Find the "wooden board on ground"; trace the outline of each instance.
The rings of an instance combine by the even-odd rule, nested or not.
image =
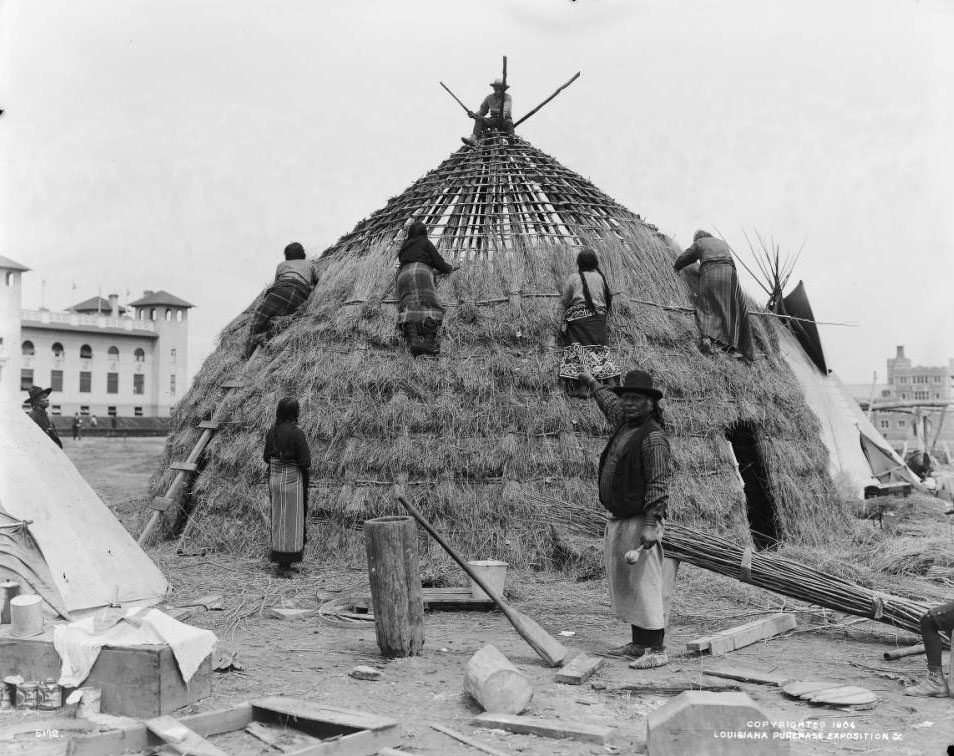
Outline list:
[[[173,717],[165,715],[147,720],[145,724],[148,729],[164,741],[177,752],[189,756],[229,756],[225,752],[213,745],[197,733],[187,727]]]
[[[603,666],[604,658],[590,655],[585,653],[581,653],[575,657],[558,672],[555,677],[556,682],[574,685],[580,685],[588,679],[598,670]]]
[[[289,728],[267,725],[253,720],[244,728],[246,732],[282,753],[294,753],[306,746],[311,746],[321,742],[317,739]]]
[[[203,738],[207,738],[245,728],[254,722],[264,725],[291,728],[293,737],[307,737],[313,740],[292,751],[296,756],[366,756],[388,746],[400,744],[400,732],[396,721],[363,712],[324,706],[308,701],[277,696],[239,704],[225,709],[180,717],[171,721]],[[109,756],[156,748],[167,742],[142,722],[123,718],[112,728],[97,732],[77,735],[69,740],[69,753],[73,756]],[[173,740],[183,732],[176,728],[171,730]],[[30,723],[35,728],[44,726],[41,720]]]
[[[793,698],[798,698],[814,703],[842,706],[847,705],[861,705],[873,703],[877,700],[877,696],[871,691],[862,687],[845,685],[828,681],[797,681],[783,686],[783,692]]]
[[[794,679],[789,675],[784,675],[769,671],[765,671],[736,665],[719,664],[708,666],[703,670],[704,674],[717,677],[745,682],[776,686],[780,686]]]
[[[436,609],[480,609],[489,610],[495,607],[492,600],[473,597],[470,588],[462,587],[452,587],[450,588],[422,588],[423,600],[425,609],[431,608]],[[359,595],[349,599],[355,609],[370,610],[371,600],[369,595]]]
[[[530,734],[546,737],[595,743],[605,745],[612,733],[612,728],[604,726],[590,724],[561,719],[549,719],[492,713],[483,713],[473,719],[472,724],[476,726],[501,729],[518,734]]]
[[[687,645],[687,650],[701,652],[709,651],[712,655],[724,654],[752,644],[764,639],[787,632],[795,628],[796,622],[794,614],[790,613],[782,613],[750,622],[690,641]]]
[[[605,690],[610,693],[627,692],[634,692],[650,694],[656,694],[677,695],[685,691],[698,690],[712,692],[735,692],[741,690],[741,686],[735,682],[711,682],[697,679],[682,681],[636,681],[618,685],[608,686]]]

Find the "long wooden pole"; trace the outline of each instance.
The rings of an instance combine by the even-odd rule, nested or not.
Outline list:
[[[463,570],[494,602],[501,610],[517,631],[539,656],[551,666],[560,666],[568,656],[569,651],[534,621],[511,607],[469,566],[429,523],[417,509],[406,500],[399,486],[395,486],[394,494],[396,499]]]
[[[562,90],[566,88],[581,76],[581,72],[577,72],[571,79],[561,86],[549,97],[532,110],[522,117],[521,119],[514,123],[514,128],[515,128],[537,112],[544,106],[557,96]]]
[[[462,108],[470,115],[470,109],[449,89],[443,82],[439,82],[440,86],[442,86]]]

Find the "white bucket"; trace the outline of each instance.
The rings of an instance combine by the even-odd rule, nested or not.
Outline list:
[[[478,560],[474,561],[468,561],[468,565],[499,597],[503,597],[508,566],[507,562],[492,560]],[[490,600],[488,594],[484,591],[471,578],[471,594],[474,599]]]
[[[36,636],[44,631],[44,620],[42,608],[42,600],[40,596],[32,594],[14,596],[10,601],[11,627],[10,636],[21,638]]]

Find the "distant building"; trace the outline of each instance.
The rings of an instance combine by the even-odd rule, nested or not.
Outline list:
[[[875,410],[871,417],[873,424],[896,449],[920,449],[924,447],[925,419],[929,445],[937,435],[937,447],[954,452],[954,406],[949,406],[944,410],[943,403],[954,401],[954,358],[945,366],[932,366],[912,365],[912,360],[904,355],[904,346],[897,346],[895,356],[886,360],[886,383],[874,385],[874,407],[881,403],[907,403],[906,407],[889,410]],[[856,385],[850,387],[853,396],[866,408],[871,394],[871,386]]]
[[[24,401],[26,388],[33,384],[55,389],[50,398],[50,414],[135,417],[167,416],[187,388],[188,311],[193,305],[165,291],[149,291],[126,307],[119,307],[117,295],[87,299],[63,312],[21,309],[21,274],[30,269],[0,256],[0,396],[5,401]]]

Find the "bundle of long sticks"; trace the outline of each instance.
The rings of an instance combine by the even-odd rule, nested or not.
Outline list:
[[[749,547],[743,547],[710,533],[703,533],[672,523],[666,523],[662,540],[665,556],[748,583],[779,594],[838,611],[874,620],[920,634],[920,617],[929,609],[929,605],[870,589],[776,554],[755,552]],[[603,533],[607,517],[603,512],[565,502],[532,497],[546,505],[544,519],[554,524],[565,526],[587,535],[598,536]]]

